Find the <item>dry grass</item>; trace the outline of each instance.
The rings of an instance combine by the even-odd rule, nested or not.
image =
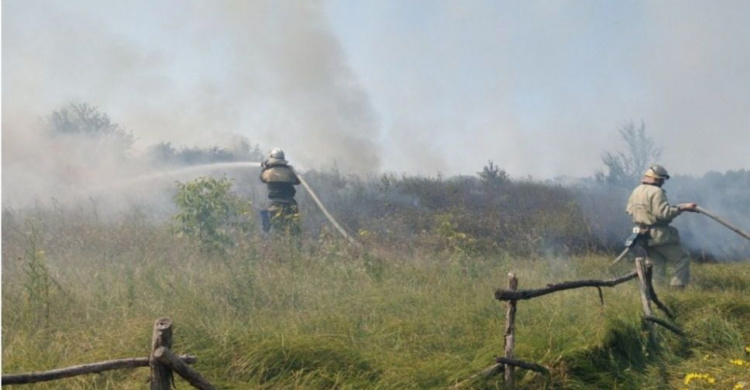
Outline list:
[[[198,355],[196,369],[220,388],[361,389],[445,388],[491,365],[494,356],[502,354],[503,305],[492,298],[495,288],[505,285],[508,271],[516,271],[522,288],[540,287],[554,281],[612,277],[607,257],[551,254],[517,259],[506,254],[478,254],[459,245],[395,250],[372,237],[359,251],[334,238],[325,236],[294,243],[248,236],[225,256],[207,254],[195,243],[175,238],[166,227],[136,214],[112,222],[101,221],[92,212],[59,210],[56,214],[37,213],[31,220],[14,216],[3,221],[2,325],[4,374],[37,371],[111,359],[147,356],[153,319],[166,315],[175,321],[175,352]],[[667,382],[677,387],[689,372],[708,371],[726,385],[748,372],[727,360],[741,358],[750,339],[746,325],[750,314],[746,295],[750,266],[739,264],[695,266],[695,285],[681,293],[664,292],[664,298],[678,313],[677,323],[691,335],[687,342],[665,335],[664,351],[652,351],[645,346],[640,328],[638,294],[634,283],[604,290],[605,306],[600,306],[595,289],[562,292],[519,304],[516,356],[553,367],[551,379],[519,371],[521,388],[583,388],[597,382],[601,388],[645,388]],[[149,370],[135,369],[81,377],[32,386],[36,389],[143,388]],[[503,388],[499,377],[471,384],[475,388]],[[46,273],[28,273],[33,262],[44,265]]]

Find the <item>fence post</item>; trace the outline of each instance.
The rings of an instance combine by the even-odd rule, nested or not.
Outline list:
[[[506,323],[504,337],[504,352],[506,358],[513,359],[514,355],[513,351],[515,338],[515,317],[517,300],[508,300],[506,303]],[[505,381],[511,389],[514,385],[514,380],[513,376],[514,370],[513,366],[506,364],[504,368],[504,375]],[[508,273],[508,289],[511,291],[516,291],[518,286],[518,281],[514,273]]]
[[[648,318],[653,318],[653,313],[651,307],[651,302],[648,277],[646,269],[647,260],[641,257],[635,258],[636,269],[639,279],[639,287],[644,317],[644,321],[649,333],[649,339],[654,346],[656,346],[658,342],[656,335],[655,325],[651,322],[646,320]]]
[[[164,347],[158,347],[153,353],[153,357],[162,363],[167,365],[176,371],[179,375],[185,379],[194,387],[201,390],[215,390],[215,388],[204,378],[196,371],[191,368],[186,364],[177,356],[173,354],[170,350]]]
[[[151,374],[150,378],[151,386],[151,390],[170,390],[173,382],[173,373],[170,367],[166,365],[155,358],[154,353],[160,346],[171,350],[172,344],[172,319],[163,316],[155,321],[152,338],[151,348],[151,352],[149,356],[149,365],[151,369]]]

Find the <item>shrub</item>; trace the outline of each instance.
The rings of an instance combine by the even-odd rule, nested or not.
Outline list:
[[[250,202],[243,200],[231,190],[232,181],[224,177],[218,179],[209,177],[201,177],[186,183],[177,182],[177,193],[173,196],[179,211],[174,217],[176,224],[176,233],[180,236],[187,236],[197,238],[205,249],[211,251],[224,251],[236,243],[232,238],[232,233],[247,233],[253,224]]]

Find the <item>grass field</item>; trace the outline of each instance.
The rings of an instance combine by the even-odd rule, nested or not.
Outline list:
[[[42,214],[30,219],[4,215],[2,245],[2,374],[37,371],[120,358],[148,356],[153,321],[165,315],[174,321],[174,352],[198,356],[194,368],[217,387],[225,389],[408,389],[449,388],[490,366],[503,352],[504,304],[494,299],[494,289],[506,285],[508,271],[516,272],[521,288],[540,288],[549,283],[580,279],[607,279],[632,271],[626,261],[613,271],[607,267],[612,258],[600,255],[565,257],[516,258],[499,253],[480,255],[457,250],[432,250],[407,246],[396,251],[370,240],[359,250],[333,237],[294,243],[249,236],[225,255],[209,254],[189,241],[175,237],[166,227],[151,223],[135,212],[116,222],[104,222],[91,213]],[[604,290],[603,307],[595,289],[570,290],[518,303],[516,357],[550,367],[550,377],[517,369],[519,388],[610,389],[691,388],[750,389],[750,262],[718,264],[693,264],[693,284],[682,292],[656,287],[661,297],[676,313],[675,323],[687,333],[685,340],[659,328],[661,348],[648,347],[641,323],[641,306],[635,281]],[[144,389],[150,371],[145,367],[24,386],[30,389]],[[488,389],[504,388],[501,375],[467,382],[465,388]],[[177,388],[190,387],[178,377]]]

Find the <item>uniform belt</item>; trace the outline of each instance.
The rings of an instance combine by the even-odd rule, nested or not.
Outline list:
[[[285,198],[269,198],[271,202],[278,203],[289,203],[289,204],[297,202],[292,198],[293,199]]]
[[[633,227],[633,233],[641,235],[648,233],[648,232],[651,227],[647,225],[643,225],[637,224]]]

